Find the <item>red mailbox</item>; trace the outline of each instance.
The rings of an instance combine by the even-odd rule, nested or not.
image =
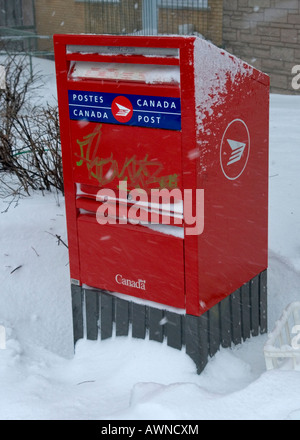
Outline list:
[[[204,40],[194,37],[141,37],[78,35],[54,35],[69,248],[72,286],[94,289],[135,302],[149,301],[160,307],[173,308],[178,315],[199,317],[246,285],[249,299],[257,283],[264,286],[268,255],[268,135],[269,77]],[[262,317],[263,288],[257,289],[257,314]],[[265,327],[260,320],[257,326]]]

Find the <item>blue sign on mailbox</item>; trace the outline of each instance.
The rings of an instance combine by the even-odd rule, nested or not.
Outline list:
[[[174,130],[181,130],[181,107],[180,98],[134,95],[130,94],[122,95],[111,93],[105,93],[68,90],[69,104],[69,111],[70,119],[75,120],[86,120],[92,122],[127,125]]]

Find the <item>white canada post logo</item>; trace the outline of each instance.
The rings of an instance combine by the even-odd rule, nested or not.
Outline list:
[[[249,130],[245,122],[240,119],[234,119],[226,128],[222,138],[220,150],[220,162],[222,171],[225,177],[230,180],[235,180],[241,176],[247,165],[250,153],[250,137]]]
[[[111,107],[112,114],[117,121],[121,123],[124,123],[129,122],[133,115],[133,107],[131,102],[127,97],[123,96],[117,96],[113,101]]]
[[[227,139],[228,144],[229,144],[232,151],[232,153],[227,164],[227,166],[232,164],[241,160],[245,149],[246,145],[247,144],[239,142],[229,139]]]
[[[116,106],[117,106],[119,110],[116,114],[116,116],[127,117],[128,114],[130,113],[131,109],[121,105],[116,102]]]
[[[125,278],[120,274],[117,274],[115,277],[115,281],[119,284],[142,290],[146,290],[146,281],[141,279],[136,280],[136,281]]]

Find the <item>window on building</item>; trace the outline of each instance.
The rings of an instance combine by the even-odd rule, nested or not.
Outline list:
[[[195,9],[207,9],[208,7],[208,0],[158,0],[158,6],[163,8],[186,9],[192,8]]]

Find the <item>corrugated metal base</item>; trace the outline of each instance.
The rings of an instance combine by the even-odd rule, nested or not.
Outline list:
[[[267,271],[264,271],[201,316],[184,315],[122,299],[100,290],[86,289],[72,284],[72,300],[74,344],[80,339],[85,337],[90,340],[106,339],[112,336],[125,336],[130,335],[135,338],[147,339],[162,342],[166,339],[168,346],[181,350],[185,347],[186,353],[192,358],[196,365],[198,375],[202,372],[208,361],[221,347],[229,347],[233,344],[238,344],[250,337],[267,332]]]

